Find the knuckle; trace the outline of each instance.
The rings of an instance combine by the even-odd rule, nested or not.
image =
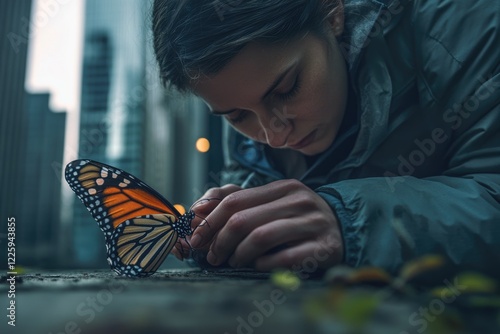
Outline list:
[[[220,188],[219,189],[225,193],[231,193],[237,190],[241,189],[238,185],[234,184],[228,184],[224,185]]]
[[[217,187],[212,188],[208,189],[203,197],[206,198],[210,198],[214,197],[217,198],[221,197],[222,193],[222,192],[221,188]]]
[[[287,186],[292,190],[294,190],[302,188],[305,185],[299,181],[295,179],[290,179],[289,181],[288,179]]]
[[[310,193],[304,191],[300,191],[300,192],[295,193],[292,200],[294,206],[300,209],[301,211],[306,212],[314,211],[315,207],[316,209],[316,204],[313,197]]]
[[[247,220],[245,214],[239,212],[235,214],[228,220],[227,225],[228,231],[231,233],[237,233],[242,232],[245,228],[246,222]]]
[[[261,228],[256,228],[249,236],[249,241],[254,245],[261,247],[269,244],[270,240],[271,242],[269,235],[270,235],[264,228],[260,227]]]
[[[288,249],[282,252],[281,259],[281,263],[286,267],[290,267],[295,264],[296,264],[297,260],[296,256]]]
[[[287,179],[285,180],[279,180],[275,182],[276,186],[283,188],[288,191],[292,191],[302,186],[302,183],[299,181],[295,179]]]
[[[228,207],[231,208],[237,208],[239,204],[240,200],[240,196],[236,193],[231,193],[224,198],[222,202],[223,205]]]

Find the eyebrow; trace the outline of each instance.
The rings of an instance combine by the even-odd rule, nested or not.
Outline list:
[[[261,100],[262,100],[266,99],[271,92],[278,86],[290,71],[294,68],[297,63],[295,62],[281,73],[273,82],[266,91],[261,98]],[[229,114],[235,111],[240,110],[236,108],[231,110],[223,111],[214,111],[216,110],[211,111],[212,114],[217,115],[224,115]]]

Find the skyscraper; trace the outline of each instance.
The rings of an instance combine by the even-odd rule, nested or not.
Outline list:
[[[24,91],[27,54],[27,47],[29,39],[29,25],[31,10],[31,0],[20,0],[18,1],[0,1],[0,8],[0,129],[0,214],[5,221],[0,222],[0,254],[2,258],[0,262],[2,266],[6,263],[6,246],[7,217],[19,217],[22,207],[19,200],[23,196],[19,190],[22,177],[21,167],[23,150],[22,139],[24,132],[23,116],[24,106]]]
[[[138,0],[87,0],[85,16],[84,55],[83,59],[79,156],[110,164],[123,169],[144,180],[173,203],[179,203],[189,206],[205,188],[207,171],[207,156],[195,150],[196,139],[209,133],[206,108],[200,100],[167,92],[159,84],[159,73],[152,52],[149,17],[151,5],[150,1]],[[73,226],[75,262],[80,267],[108,266],[105,259],[104,237],[80,201],[75,201]]]
[[[19,264],[41,266],[47,268],[58,266],[58,247],[61,235],[60,230],[60,223],[62,166],[66,120],[66,112],[53,112],[49,107],[50,94],[46,93],[27,94],[24,121],[27,130],[24,140],[25,153],[21,170],[23,174],[22,188],[18,192],[22,193],[24,206],[18,217],[20,223],[17,226],[17,256]]]
[[[137,175],[141,175],[141,152],[143,131],[144,103],[133,99],[133,87],[142,86],[144,67],[144,48],[143,1],[139,0],[124,1],[116,0],[101,1],[97,0],[87,0],[85,5],[84,34],[84,48],[82,75],[79,156],[114,165]],[[74,251],[77,263],[82,266],[105,266],[105,251],[102,232],[96,226],[88,212],[80,202],[75,201],[73,229],[74,241]]]

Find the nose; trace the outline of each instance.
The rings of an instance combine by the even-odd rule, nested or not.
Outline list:
[[[274,148],[285,146],[289,134],[290,134],[292,127],[291,120],[287,119],[277,108],[273,108],[270,110],[264,110],[260,112],[258,116],[261,129],[259,135],[259,141],[265,142],[270,146]]]

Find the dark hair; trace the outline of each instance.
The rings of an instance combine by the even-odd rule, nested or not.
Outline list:
[[[200,74],[211,75],[218,72],[250,41],[279,42],[288,40],[308,31],[321,34],[325,21],[338,4],[340,0],[154,0],[152,12],[152,27],[154,51],[159,67],[162,83],[166,86],[173,86],[182,92],[190,91],[190,82]]]

